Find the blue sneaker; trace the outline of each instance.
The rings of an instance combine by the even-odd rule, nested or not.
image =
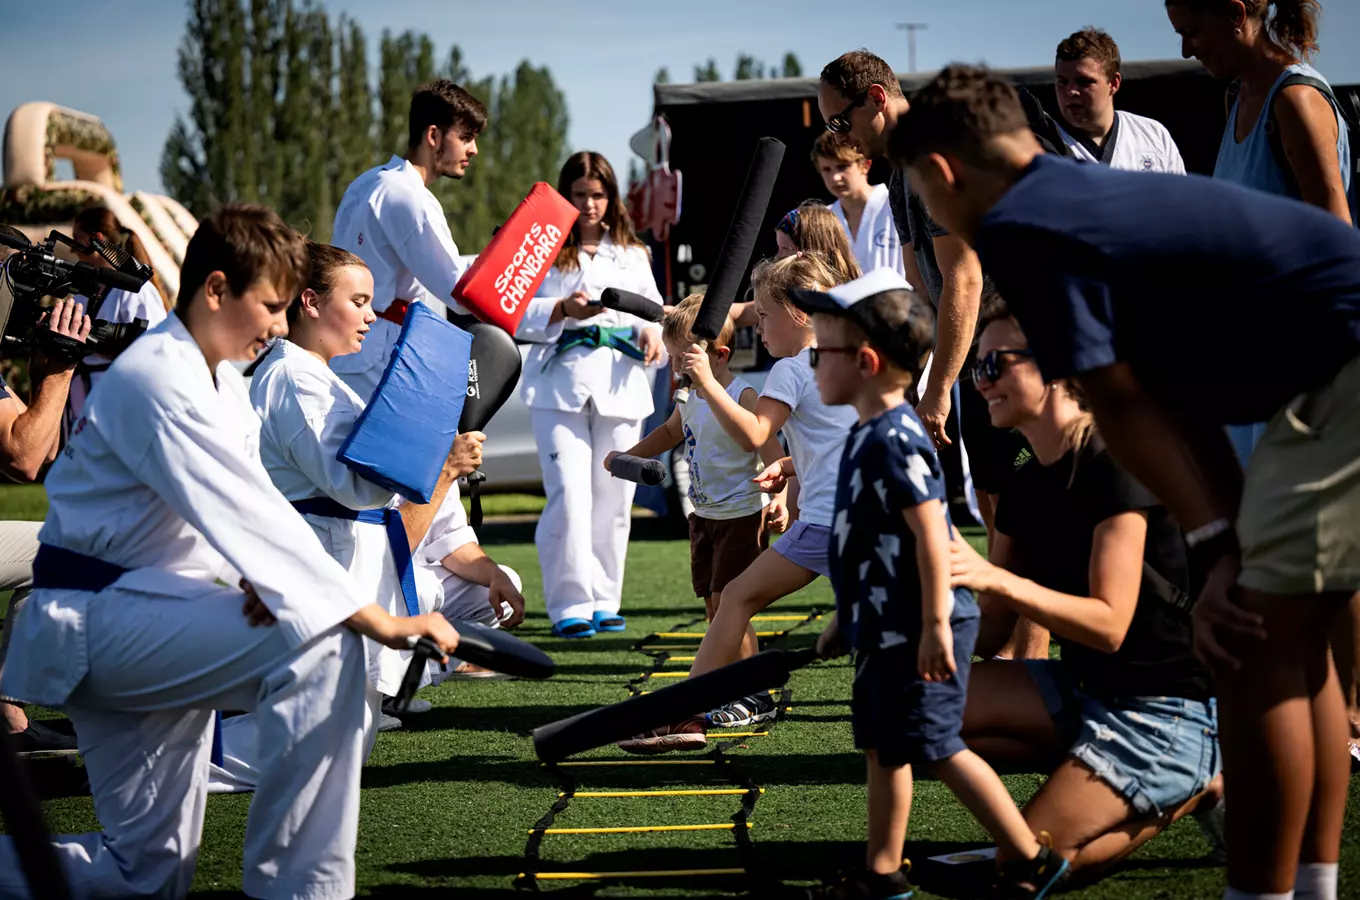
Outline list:
[[[621,615],[615,614],[607,614],[601,611],[595,611],[593,618],[593,623],[595,630],[603,632],[623,632],[626,627],[626,621]]]
[[[567,618],[553,624],[552,629],[552,634],[557,637],[573,639],[590,638],[596,634],[596,629],[590,620],[579,618]]]

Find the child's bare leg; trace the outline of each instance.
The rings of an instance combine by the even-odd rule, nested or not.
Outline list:
[[[691,669],[693,675],[703,674],[741,659],[745,642],[755,640],[751,627],[751,618],[776,600],[804,587],[816,578],[816,574],[792,562],[773,550],[766,550],[740,575],[724,588],[721,602],[705,636],[701,642]]]
[[[882,875],[900,871],[912,797],[912,774],[910,766],[884,767],[879,764],[877,752],[871,749],[866,751],[869,824],[865,866],[871,871]]]
[[[754,627],[748,624],[741,645],[739,659],[744,659],[754,655],[760,650]],[[708,622],[712,622],[721,603],[722,592],[717,592],[706,599],[708,614]]]
[[[1334,619],[1349,596],[1329,595],[1285,596],[1242,590],[1240,605],[1263,616],[1267,637],[1264,645],[1230,646],[1243,664],[1237,672],[1219,673],[1216,683],[1226,793],[1230,798],[1226,813],[1225,834],[1229,855],[1226,881],[1236,890],[1251,893],[1284,893],[1292,890],[1311,811],[1321,802],[1331,817],[1338,798],[1314,796],[1318,788],[1339,784],[1344,792],[1345,778],[1319,777],[1319,761],[1327,768],[1334,764],[1318,741],[1345,735],[1345,708],[1327,651],[1327,637]],[[1322,860],[1337,860],[1340,828],[1318,820],[1312,852]]]
[[[1040,852],[1040,845],[1002,781],[992,768],[971,750],[964,750],[931,765],[932,774],[942,780],[996,842],[999,860],[1032,859]]]

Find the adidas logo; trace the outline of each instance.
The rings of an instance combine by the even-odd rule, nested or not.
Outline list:
[[[1033,459],[1033,452],[1028,448],[1023,448],[1017,455],[1013,464],[1014,468],[1018,469]]]

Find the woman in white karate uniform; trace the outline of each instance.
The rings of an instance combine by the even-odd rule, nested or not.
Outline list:
[[[109,287],[100,297],[90,298],[80,295],[75,298],[86,310],[92,320],[114,323],[130,323],[136,319],[144,319],[150,329],[166,319],[167,309],[159,280],[154,274],[137,293]],[[125,230],[107,206],[83,209],[74,219],[71,236],[77,243],[88,246],[91,238],[97,237],[108,244],[120,247],[140,262],[150,266],[150,257],[135,234]],[[72,380],[63,431],[67,436],[71,426],[79,417],[90,392],[113,359],[92,353],[81,362]],[[110,267],[108,261],[98,254],[76,254],[81,261],[100,267]]]
[[[458,436],[430,505],[403,503],[392,491],[364,478],[336,459],[366,405],[329,367],[331,358],[358,351],[377,316],[372,309],[373,277],[361,259],[345,250],[308,241],[311,273],[308,285],[288,309],[289,337],[276,341],[255,372],[250,387],[251,402],[262,422],[259,454],[272,482],[304,517],[330,555],[349,571],[365,596],[397,617],[438,610],[443,604],[444,590],[430,569],[412,564],[412,548],[423,539],[453,482],[481,464],[481,432]],[[223,764],[212,768],[210,792],[252,791],[258,779],[257,723],[251,715],[225,719],[222,734]],[[366,738],[371,749],[381,696],[396,696],[412,654],[365,641],[369,682]],[[401,527],[391,530],[382,521],[356,521],[350,511],[390,509],[399,509]],[[399,564],[413,573],[404,589]],[[429,671],[422,683],[432,683]]]
[[[583,151],[570,156],[559,175],[558,190],[581,211],[578,221],[538,293],[534,308],[555,304],[545,330],[521,324],[517,338],[541,342],[527,355],[521,393],[531,415],[548,500],[534,535],[544,578],[545,603],[556,635],[574,638],[592,637],[597,631],[622,631],[626,625],[619,613],[634,483],[612,477],[603,469],[603,457],[611,450],[636,444],[643,420],[653,411],[651,368],[664,359],[660,327],[632,315],[592,306],[610,286],[641,294],[661,305],[647,251],[634,233],[609,162],[598,153]],[[553,341],[552,329],[562,328]]]
[[[859,151],[844,143],[833,133],[824,130],[815,142],[812,154],[812,160],[828,191],[837,198],[830,206],[849,238],[853,254],[864,274],[882,267],[892,268],[905,277],[901,245],[892,214],[886,185],[870,185],[868,178],[871,163]]]

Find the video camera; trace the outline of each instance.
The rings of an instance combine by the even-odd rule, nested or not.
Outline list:
[[[0,244],[17,250],[0,267],[0,358],[35,347],[52,360],[73,363],[93,353],[113,358],[149,327],[146,319],[137,319],[130,323],[95,322],[84,343],[53,332],[39,322],[45,311],[42,297],[62,298],[74,293],[97,299],[107,287],[138,293],[152,275],[152,270],[122,249],[93,237],[89,247],[78,245],[73,239],[53,230],[45,241],[34,244],[14,228],[0,226]],[[97,254],[113,266],[109,269],[84,262],[70,262],[54,255],[58,241],[83,254]],[[93,318],[99,307],[97,300],[85,311]]]

